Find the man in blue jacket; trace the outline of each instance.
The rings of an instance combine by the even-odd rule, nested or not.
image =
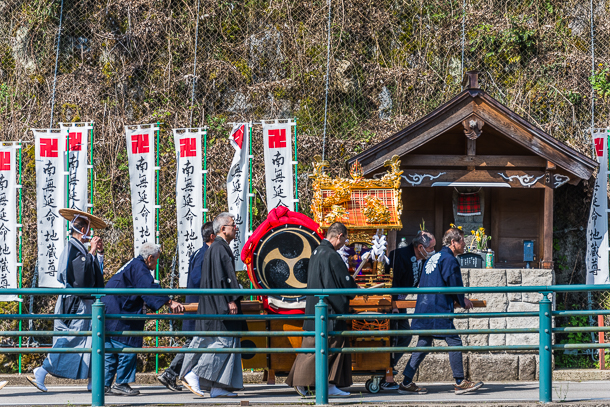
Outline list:
[[[213,222],[206,222],[202,227],[201,231],[204,243],[203,246],[192,255],[189,261],[188,275],[187,280],[187,288],[200,288],[201,277],[202,273],[202,265],[205,253],[216,237],[213,228]],[[176,385],[176,379],[182,369],[185,353],[178,353],[173,360],[170,366],[162,374],[157,377],[158,381],[160,382],[170,390],[175,391],[181,391],[183,387]],[[183,320],[182,331],[196,331],[195,324],[196,320]],[[187,295],[185,301],[186,304],[199,303],[199,296],[195,295]],[[183,347],[189,347],[192,338],[189,338]],[[187,312],[191,314],[196,314],[196,312]]]
[[[419,287],[463,287],[460,266],[456,256],[463,253],[465,248],[464,232],[454,227],[445,232],[442,242],[444,246],[441,250],[426,261],[420,282]],[[472,309],[472,302],[465,298],[463,294],[418,294],[415,314],[434,313],[445,314],[454,313],[454,304],[466,309]],[[455,394],[462,394],[479,389],[484,384],[481,382],[475,383],[465,379],[463,367],[462,352],[449,352],[449,360],[456,383],[454,387]],[[403,382],[397,391],[401,394],[425,394],[427,390],[416,385],[412,380],[419,366],[428,352],[413,352],[405,368]],[[433,319],[414,319],[412,323],[412,330],[426,330],[455,329],[452,319],[435,318]],[[462,346],[461,338],[456,334],[449,334],[445,335],[420,336],[416,347],[431,347],[434,339],[445,340],[448,346]]]
[[[107,349],[121,349],[125,347],[143,347],[143,336],[117,337],[111,336],[106,338],[105,345],[106,350],[105,359],[105,392],[125,396],[136,396],[140,392],[131,388],[128,383],[135,381],[137,353],[109,353]],[[160,245],[147,242],[140,247],[139,255],[131,260],[113,276],[106,284],[106,288],[161,288],[154,280],[150,271],[155,269],[160,253]],[[156,311],[164,305],[168,305],[174,313],[184,312],[184,308],[182,304],[172,300],[167,296],[135,295],[107,295],[101,299],[106,305],[106,314],[146,314],[146,306]],[[145,320],[118,320],[106,319],[105,327],[107,331],[144,331]],[[116,383],[112,385],[115,373],[117,377]]]

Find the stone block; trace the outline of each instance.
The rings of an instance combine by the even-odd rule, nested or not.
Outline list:
[[[486,307],[478,308],[473,308],[470,312],[476,313],[499,312],[506,312],[509,303],[507,293],[477,293],[471,295],[471,298],[486,301]]]
[[[531,381],[536,380],[536,372],[537,368],[536,355],[519,355],[519,380],[527,381]]]
[[[418,369],[417,380],[421,382],[454,382],[453,375],[449,361],[448,354],[446,353],[429,353]],[[468,357],[463,357],[464,372],[465,377],[469,377],[469,366]]]
[[[470,379],[474,381],[507,381],[518,380],[519,375],[518,364],[519,355],[503,354],[470,354],[468,358],[469,362]]]
[[[554,285],[554,274],[552,269],[521,269],[522,279],[522,286],[537,286]]]
[[[489,339],[489,345],[494,346],[504,346],[506,343],[506,334],[490,334]],[[492,329],[502,329],[506,328],[506,318],[490,318],[489,323],[489,327]]]
[[[506,286],[507,282],[506,269],[470,269],[469,277],[470,281],[470,287],[498,286]]]
[[[522,293],[509,293],[507,294],[508,298],[508,301],[513,302],[518,302],[522,301]]]
[[[507,284],[510,285],[521,285],[522,283],[522,277],[521,270],[519,269],[507,269]]]
[[[487,346],[489,343],[489,334],[470,334],[468,340],[469,346]],[[481,319],[470,318],[469,321],[469,329],[489,329],[489,319],[485,318]]]
[[[531,303],[538,304],[539,302],[542,298],[542,294],[540,293],[535,293],[532,292],[528,293],[523,293],[522,296],[522,301],[525,302]]]
[[[538,333],[529,333],[525,334],[506,334],[506,345],[538,345]],[[538,328],[538,317],[506,317],[507,324],[507,328]],[[510,302],[508,306],[508,312],[538,312],[538,305],[524,302]]]

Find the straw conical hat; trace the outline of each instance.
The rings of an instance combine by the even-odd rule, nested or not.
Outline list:
[[[103,229],[107,227],[107,224],[100,218],[96,216],[89,213],[74,209],[69,209],[65,208],[59,210],[59,214],[63,217],[69,221],[72,221],[76,216],[83,217],[88,219],[90,223],[90,227],[94,229]]]

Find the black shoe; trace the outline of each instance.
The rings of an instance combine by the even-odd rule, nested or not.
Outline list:
[[[165,372],[164,373],[158,376],[157,375],[157,380],[167,388],[172,391],[182,391],[182,386],[177,385],[175,376],[171,376]]]
[[[140,394],[141,393],[137,390],[133,389],[126,383],[122,384],[116,384],[112,385],[110,392],[115,395],[126,396],[135,396]]]
[[[105,386],[105,389],[104,393],[107,394],[111,394],[111,387],[109,386]]]

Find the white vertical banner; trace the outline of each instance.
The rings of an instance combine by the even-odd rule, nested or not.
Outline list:
[[[267,208],[268,212],[280,206],[284,206],[293,212],[294,206],[293,167],[291,137],[293,122],[282,123],[262,121],[265,165]]]
[[[189,260],[192,254],[204,244],[201,234],[203,211],[202,160],[202,149],[201,140],[204,129],[173,129],[176,152],[177,170],[176,181],[176,199],[179,260],[179,287],[187,287]]]
[[[0,144],[0,289],[18,289],[17,240],[17,206],[16,189],[17,179],[16,156],[17,146],[14,144],[4,146]],[[0,301],[14,301],[18,300],[18,296],[14,295],[0,295]]]
[[[606,129],[593,129],[592,134],[597,159],[599,163],[599,170],[595,181],[587,229],[587,241],[586,264],[587,273],[586,278],[586,284],[609,284],[609,278],[608,212],[608,145],[607,143],[610,130]]]
[[[130,180],[132,212],[134,235],[134,255],[138,256],[141,245],[146,242],[155,242],[155,158],[154,139],[155,133],[159,128],[152,125],[143,125],[125,126]]]
[[[241,260],[241,251],[245,243],[248,236],[249,184],[248,185],[249,173],[249,131],[250,127],[249,123],[239,123],[234,125],[230,135],[229,139],[235,151],[227,179],[227,192],[229,212],[236,216],[235,222],[238,227],[235,238],[230,244],[232,250],[235,257],[235,263],[236,271],[245,270],[246,267]]]
[[[68,149],[69,155],[68,164],[69,162],[69,175],[68,186],[69,208],[87,212],[88,208],[88,145],[89,135],[93,128],[93,123],[59,123],[62,133],[69,143]]]
[[[52,129],[45,130],[32,130],[35,137],[36,194],[37,209],[38,259],[39,287],[59,287],[63,286],[57,281],[58,263],[59,257],[64,248],[66,240],[66,220],[58,214],[59,209],[65,208],[66,195],[65,136],[60,130]]]

